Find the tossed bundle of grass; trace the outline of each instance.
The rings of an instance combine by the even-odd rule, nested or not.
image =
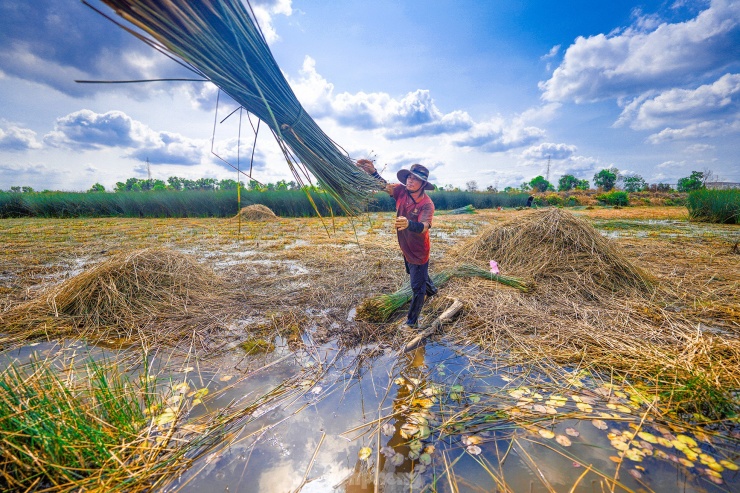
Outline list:
[[[624,289],[649,290],[651,286],[650,276],[641,269],[635,266],[606,238],[597,232],[588,222],[560,209],[550,209],[541,211],[534,211],[510,221],[492,226],[470,241],[457,248],[455,254],[462,260],[472,259],[485,262],[493,258],[509,272],[515,275],[533,277],[537,283],[553,284],[582,298],[591,299],[600,291],[616,292]]]
[[[413,295],[409,279],[398,290],[393,293],[379,295],[365,300],[357,307],[357,318],[372,322],[386,322],[394,312],[410,301]],[[527,293],[531,288],[527,283],[518,278],[491,273],[491,271],[468,264],[464,264],[454,268],[440,271],[430,276],[434,284],[439,288],[443,286],[453,277],[477,278],[488,279]]]
[[[292,172],[300,184],[312,173],[324,189],[330,192],[343,208],[358,212],[362,210],[362,205],[379,186],[377,182],[356,167],[352,161],[319,127],[302,107],[273,57],[260,29],[240,0],[175,0],[164,2],[157,0],[102,0],[131,25],[144,31],[145,35],[131,28],[125,29],[159,51],[170,54],[198,74],[212,82],[242,106],[268,125],[281,148]]]
[[[38,298],[14,307],[3,319],[7,332],[27,338],[41,335],[58,336],[70,333],[108,340],[130,340],[135,337],[173,342],[192,335],[193,331],[207,331],[210,327],[206,321],[196,316],[203,314],[207,306],[216,303],[222,290],[219,277],[188,255],[162,248],[151,248],[118,254],[52,288]]]
[[[452,210],[439,212],[438,215],[454,215],[471,214],[475,214],[476,210],[472,204],[470,204],[463,207],[457,208]]]
[[[277,219],[277,217],[273,211],[267,206],[260,204],[254,204],[243,208],[238,212],[242,220],[251,221],[269,221]]]

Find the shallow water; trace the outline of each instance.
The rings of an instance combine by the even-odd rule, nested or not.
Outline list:
[[[675,440],[683,434],[656,423],[641,421],[648,408],[636,404],[625,391],[609,386],[590,375],[565,372],[570,390],[529,369],[504,367],[498,361],[482,357],[478,351],[441,342],[431,342],[405,355],[377,345],[344,352],[331,344],[293,352],[278,340],[275,352],[247,358],[236,348],[215,360],[195,362],[162,354],[153,357],[151,364],[163,381],[187,382],[192,389],[209,388],[209,397],[192,411],[189,420],[220,409],[246,407],[285,382],[291,382],[292,391],[257,407],[231,424],[226,441],[203,454],[187,471],[164,487],[163,491],[198,492],[202,491],[291,492],[302,486],[304,492],[344,491],[353,492],[373,491],[376,478],[381,492],[420,491],[435,484],[438,491],[450,491],[448,471],[453,470],[457,491],[493,491],[505,484],[513,491],[570,491],[607,491],[617,477],[614,491],[739,491],[740,475],[727,469],[720,474],[722,486],[711,483],[700,461],[688,466],[685,455],[674,448],[634,438],[634,445],[622,435],[638,426],[648,437],[666,435]],[[57,358],[61,360],[116,357],[116,353],[74,342],[34,344],[0,354],[0,365],[13,360],[22,363],[33,357]],[[739,462],[737,448],[716,438],[710,444],[695,437],[702,453]],[[616,462],[615,436],[648,454]],[[427,422],[428,430],[409,436],[421,418]],[[117,353],[135,362],[135,352]],[[367,459],[358,456],[364,446],[370,449]],[[143,366],[132,364],[132,376]]]

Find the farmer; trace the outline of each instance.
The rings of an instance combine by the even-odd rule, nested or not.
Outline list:
[[[401,184],[389,184],[379,174],[371,160],[361,159],[356,162],[358,167],[384,184],[386,191],[396,200],[396,217],[394,223],[400,247],[404,257],[406,271],[409,275],[413,294],[406,321],[407,326],[417,329],[419,316],[426,297],[435,295],[437,290],[429,276],[428,271],[430,248],[429,229],[431,228],[435,205],[425,191],[435,189],[428,181],[429,170],[420,164],[413,164],[409,170],[401,169],[396,175]]]

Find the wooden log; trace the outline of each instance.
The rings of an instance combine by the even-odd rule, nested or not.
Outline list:
[[[408,343],[406,345],[403,351],[405,353],[415,349],[419,345],[422,340],[438,331],[444,323],[449,322],[463,307],[463,303],[456,299],[454,299],[452,305],[446,310],[426,329],[416,336]]]

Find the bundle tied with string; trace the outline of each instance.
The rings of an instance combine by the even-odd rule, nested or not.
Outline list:
[[[182,61],[188,68],[213,83],[268,126],[276,139],[296,180],[303,185],[313,175],[321,186],[334,198],[345,211],[352,213],[360,212],[364,203],[380,187],[376,181],[357,168],[349,157],[324,133],[313,119],[307,114],[284,77],[251,13],[237,0],[101,0],[133,27],[121,26],[133,35],[160,51]]]

